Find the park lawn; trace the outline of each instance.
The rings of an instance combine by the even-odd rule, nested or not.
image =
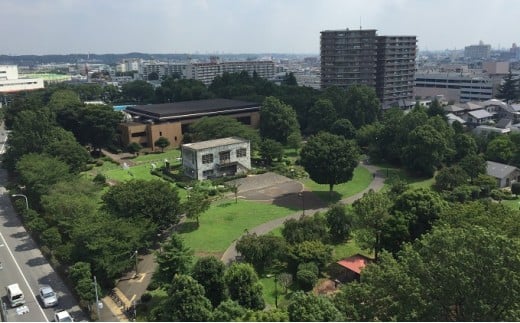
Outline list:
[[[514,210],[519,210],[520,208],[520,198],[517,198],[513,200],[502,200],[499,202],[509,207]]]
[[[162,166],[166,158],[169,161],[171,165],[181,164],[181,160],[176,159],[181,157],[181,151],[178,149],[171,149],[163,151],[163,153],[159,152],[155,152],[146,154],[142,154],[130,160],[136,164],[147,163],[161,163],[156,166]]]
[[[424,178],[410,176],[405,170],[397,168],[385,167],[381,167],[381,171],[386,178],[385,181],[384,188],[382,189],[386,190],[390,188],[390,185],[394,179],[398,178],[405,181],[413,188],[431,188],[435,181],[434,177],[428,178]]]
[[[329,193],[329,184],[319,184],[313,181],[309,178],[303,180],[303,184],[314,193],[323,200],[330,203],[338,202],[341,199],[357,194],[367,188],[371,182],[373,178],[370,172],[366,168],[359,166],[354,169],[354,175],[352,180],[346,183],[334,185],[334,190],[332,194]]]
[[[347,241],[347,242],[331,246],[333,247],[333,260],[335,261],[349,257],[358,253],[368,257],[373,257],[373,253],[367,251],[360,248],[354,238]]]
[[[276,294],[278,294],[278,306],[283,307],[287,305],[289,301],[289,297],[290,297],[292,293],[291,289],[288,289],[287,293],[285,293],[285,288],[278,283],[275,289],[275,286],[274,276],[269,277],[263,277],[258,280],[262,284],[263,288],[262,293],[263,291],[263,297],[265,302],[273,307],[275,306],[275,302]]]
[[[270,204],[240,200],[236,204],[234,200],[222,200],[211,205],[210,209],[200,216],[200,227],[196,229],[196,225],[194,221],[188,221],[181,225],[179,231],[185,242],[198,256],[213,255],[219,258],[234,240],[238,239],[247,229],[251,229],[266,222],[292,214],[298,210],[294,209],[280,207]]]
[[[147,180],[158,179],[158,177],[153,175],[150,173],[151,169],[150,165],[146,164],[141,165],[133,166],[126,170],[121,167],[103,172],[107,179],[114,180],[118,182],[123,182],[135,179]]]

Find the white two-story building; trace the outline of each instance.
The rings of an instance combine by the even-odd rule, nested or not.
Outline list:
[[[209,178],[225,176],[233,176],[233,175],[246,172],[251,169],[251,160],[250,141],[236,137],[228,137],[212,140],[185,144],[181,145],[182,161],[185,175],[195,179],[201,180]]]

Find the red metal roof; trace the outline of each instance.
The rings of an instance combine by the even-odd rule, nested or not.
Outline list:
[[[354,272],[358,274],[360,274],[361,270],[362,269],[373,260],[369,258],[359,254],[356,254],[356,255],[337,261],[337,264]]]

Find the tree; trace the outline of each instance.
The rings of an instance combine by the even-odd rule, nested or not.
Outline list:
[[[326,213],[326,218],[329,229],[330,236],[334,242],[339,243],[344,242],[349,236],[352,224],[352,220],[351,216],[347,212],[345,206],[341,204],[334,204]]]
[[[69,130],[75,134],[79,142],[84,145],[93,145],[94,149],[98,149],[110,146],[114,141],[118,124],[122,122],[123,118],[123,113],[116,111],[111,107],[106,105],[89,105],[80,110],[78,124],[79,122],[79,129],[72,128],[62,125],[65,129]]]
[[[271,308],[267,310],[258,311],[260,310],[255,311],[249,310],[246,313],[242,318],[243,321],[248,322],[289,322],[289,318],[288,314],[285,309],[275,308]]]
[[[69,166],[65,163],[57,158],[42,154],[29,153],[23,156],[15,166],[20,178],[20,184],[26,186],[27,194],[29,198],[29,201],[34,201],[38,205],[42,196],[48,193],[49,190],[52,185],[61,181],[66,181],[72,177],[69,171]]]
[[[364,290],[362,297],[347,285],[344,293],[338,295],[337,303],[350,304],[348,308],[357,312],[357,320],[389,320],[394,319],[400,321],[505,321],[518,319],[519,306],[517,301],[520,288],[520,275],[517,269],[520,264],[520,260],[516,256],[520,250],[519,239],[511,239],[495,231],[490,231],[481,226],[470,226],[462,228],[452,228],[448,226],[442,226],[434,230],[412,245],[408,245],[398,255],[398,261],[388,255],[382,256],[379,264],[367,266],[363,272],[360,286],[355,291]]]
[[[490,141],[487,145],[485,156],[487,160],[489,160],[501,163],[506,163],[506,164],[510,162],[514,154],[516,148],[514,144],[508,136],[498,136]]]
[[[512,183],[511,188],[511,192],[516,196],[518,196],[520,193],[520,182],[514,182],[516,183]]]
[[[464,184],[468,184],[469,176],[460,166],[454,165],[456,166],[447,167],[443,168],[436,174],[434,187],[439,191],[448,191],[452,190],[456,187]]]
[[[130,217],[137,218],[141,217],[152,221],[162,228],[166,228],[179,222],[180,206],[180,201],[177,190],[167,182],[156,180],[131,180],[111,187],[102,197],[103,204],[103,208],[115,215],[122,218],[126,218]]]
[[[250,140],[252,149],[258,149],[260,139],[256,130],[248,126],[241,123],[235,119],[227,116],[217,116],[215,117],[204,117],[191,124],[188,129],[188,134],[185,138],[189,137],[194,142],[226,137],[235,136]]]
[[[292,107],[283,103],[275,97],[267,97],[263,103],[260,112],[260,134],[262,138],[267,138],[275,140],[283,144],[287,144],[287,138],[293,131],[299,131],[299,126],[296,113]]]
[[[308,291],[312,290],[318,279],[319,270],[315,263],[302,263],[298,265],[297,270],[296,276],[299,287],[303,289],[304,291]]]
[[[185,245],[183,240],[179,235],[174,233],[170,237],[166,242],[162,244],[160,250],[155,255],[156,261],[158,265],[153,277],[153,279],[162,285],[169,285],[176,274],[189,274],[193,259],[193,252]]]
[[[427,114],[431,117],[438,116],[436,115],[446,118],[445,115],[446,113],[439,102],[437,98],[435,98],[431,103],[427,110]]]
[[[402,212],[408,220],[409,234],[412,241],[419,237],[430,230],[434,222],[439,218],[439,214],[447,207],[447,203],[435,192],[426,188],[409,189],[397,197],[392,208],[392,212]]]
[[[176,275],[173,279],[170,289],[168,291],[168,296],[164,302],[160,321],[167,321],[196,322],[208,321],[211,317],[212,309],[210,301],[204,296],[204,288],[191,277],[186,275]]]
[[[233,263],[227,270],[224,277],[229,293],[230,298],[245,308],[262,310],[265,306],[262,293],[262,286],[258,279],[258,276],[251,265],[243,263]]]
[[[486,170],[487,166],[486,160],[480,155],[474,154],[469,154],[460,160],[459,165],[468,175],[472,183],[480,174],[486,174]]]
[[[375,257],[377,261],[379,251],[381,250],[380,239],[381,234],[385,228],[385,224],[390,217],[389,212],[391,205],[391,203],[387,196],[382,193],[371,190],[368,192],[363,194],[363,197],[353,203],[354,215],[354,225],[357,230],[356,239],[361,248],[372,249],[375,251]]]
[[[77,174],[85,170],[87,162],[90,160],[90,156],[87,150],[82,146],[73,138],[70,140],[63,140],[57,141],[50,143],[46,148],[45,146],[44,152],[61,160],[65,162],[70,168],[71,172]]]
[[[358,85],[354,84],[347,89],[344,106],[344,110],[338,113],[340,118],[345,118],[351,121],[355,128],[357,129],[366,124],[369,124],[378,121],[381,117],[382,111],[380,102],[375,92],[374,88],[364,85]]]
[[[224,279],[225,267],[224,263],[215,257],[208,256],[206,257],[199,258],[193,267],[191,276],[196,280],[204,287],[205,295],[210,301],[213,307],[217,307],[226,297],[226,287]]]
[[[284,223],[282,230],[282,235],[289,244],[293,244],[300,243],[304,241],[310,241],[314,240],[319,241],[327,241],[329,236],[327,230],[327,223],[325,218],[321,214],[317,213],[311,217],[302,217],[298,219],[287,219]]]
[[[292,285],[293,281],[293,277],[291,274],[287,273],[280,273],[277,277],[277,279],[281,286],[284,287],[284,292],[287,293],[288,289],[288,287]]]
[[[142,145],[136,142],[131,142],[127,147],[127,151],[130,153],[135,154],[133,155],[140,153],[138,152],[142,149]]]
[[[333,305],[328,298],[321,296],[316,296],[316,295],[299,291],[299,292],[294,293],[290,300],[287,308],[289,315],[289,320],[292,322],[327,322],[342,321],[344,320],[343,316]]]
[[[315,134],[321,131],[330,131],[331,126],[337,119],[337,114],[335,110],[331,101],[327,99],[319,99],[311,108],[308,113],[308,119],[307,132],[311,134]]]
[[[199,218],[203,213],[209,209],[211,202],[206,193],[206,192],[200,190],[194,189],[196,190],[191,190],[189,197],[183,206],[184,211],[187,218],[191,219],[195,218],[197,223],[197,227],[200,225]]]
[[[331,262],[332,258],[332,248],[328,245],[326,245],[319,241],[306,241],[294,245],[289,248],[288,259],[289,257],[289,266],[293,273],[296,273],[299,264],[306,263],[314,263],[318,268],[320,272]]]
[[[513,78],[511,70],[508,75],[504,78],[499,88],[497,93],[496,98],[504,100],[507,102],[513,102],[519,99],[520,94],[519,93],[519,83],[518,79]]]
[[[330,128],[330,132],[335,135],[341,136],[345,138],[346,139],[355,139],[356,137],[356,129],[348,119],[336,119],[332,124]]]
[[[297,86],[298,84],[293,72],[289,72],[291,73],[286,73],[284,79],[282,80],[282,84],[288,86]]]
[[[265,235],[257,236],[255,233],[242,236],[237,242],[236,249],[243,257],[245,261],[253,265],[257,272],[262,273],[276,262],[282,260],[285,255],[287,248],[285,241],[283,238],[270,235]]]
[[[446,156],[448,152],[448,144],[440,132],[430,125],[416,127],[409,135],[407,145],[403,149],[403,160],[407,169],[428,176],[432,176],[437,166],[439,166]]]
[[[171,143],[170,142],[167,138],[163,137],[159,137],[154,143],[154,145],[159,147],[161,148],[161,152],[164,152],[164,149],[169,146],[170,146]]]
[[[240,321],[245,314],[246,310],[236,302],[232,300],[226,300],[219,304],[214,310],[212,316],[211,321],[216,322],[229,322]]]
[[[465,133],[461,133],[454,136],[454,142],[456,155],[454,160],[459,161],[469,155],[474,155],[478,153],[478,149],[476,141],[471,135]]]
[[[282,144],[274,140],[266,138],[267,139],[263,139],[260,145],[260,155],[267,165],[271,165],[274,160],[280,161],[283,157],[284,150]]]
[[[346,140],[342,137],[333,135],[328,133],[321,133],[317,135],[310,137],[307,143],[301,150],[301,164],[309,174],[310,178],[314,181],[320,184],[328,184],[331,194],[335,184],[344,183],[352,179],[354,169],[357,167],[359,154],[355,143]]]
[[[139,80],[126,83],[122,86],[122,93],[123,97],[136,103],[141,104],[152,103],[154,96],[154,91],[153,86],[145,81]]]
[[[300,150],[302,143],[302,137],[299,131],[293,131],[292,133],[288,135],[287,139],[287,143],[288,147],[293,148],[295,151],[296,154],[298,151],[299,148]]]

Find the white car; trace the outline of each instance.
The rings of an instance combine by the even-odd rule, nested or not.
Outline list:
[[[58,297],[54,290],[48,285],[42,285],[39,290],[39,294],[43,303],[44,307],[50,307],[58,305]]]
[[[65,311],[60,311],[55,313],[55,321],[58,322],[74,322],[73,318],[72,318],[68,312],[64,310]]]

